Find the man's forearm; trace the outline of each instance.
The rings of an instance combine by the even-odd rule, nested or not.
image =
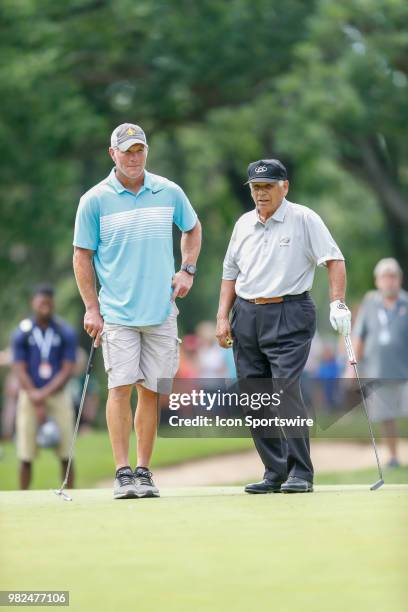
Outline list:
[[[336,300],[345,300],[346,288],[346,272],[345,265],[344,261],[340,260],[332,260],[327,262],[327,266],[329,283],[329,289],[330,301],[332,302]]]
[[[217,315],[217,319],[228,318],[231,309],[236,297],[235,288],[236,280],[225,280],[223,279],[221,283],[219,306]]]
[[[17,362],[13,364],[13,369],[17,377],[19,383],[22,388],[26,391],[30,391],[36,388],[31,378],[26,369],[26,364],[22,362]]]
[[[93,252],[75,248],[73,259],[73,265],[75,277],[80,294],[87,310],[94,309],[99,309],[99,304],[96,289],[96,280],[92,260]]]
[[[191,264],[195,265],[197,261],[201,248],[201,224],[197,219],[197,222],[193,229],[188,232],[183,232],[181,239],[181,250],[182,264]]]

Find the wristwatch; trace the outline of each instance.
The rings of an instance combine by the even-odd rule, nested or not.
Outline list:
[[[196,272],[197,269],[195,265],[191,264],[184,264],[181,266],[181,270],[187,272],[189,275],[194,276]]]

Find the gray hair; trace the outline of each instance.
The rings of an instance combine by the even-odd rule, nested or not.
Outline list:
[[[388,273],[397,275],[402,277],[402,270],[398,262],[395,258],[384,258],[379,261],[376,265],[374,269],[374,277],[376,278],[383,275]]]

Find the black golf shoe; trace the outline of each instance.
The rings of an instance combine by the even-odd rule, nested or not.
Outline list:
[[[137,497],[141,498],[148,497],[161,497],[158,489],[155,485],[152,478],[152,474],[147,468],[141,467],[137,467],[134,473],[136,483]]]
[[[313,492],[313,484],[310,482],[300,478],[291,476],[281,486],[281,492],[286,493],[298,493]]]
[[[130,466],[127,466],[120,468],[116,471],[116,475],[114,483],[114,491],[113,493],[114,499],[120,499],[137,498],[137,492],[135,476]]]
[[[282,483],[266,479],[265,479],[259,482],[246,485],[244,489],[246,493],[254,494],[281,493],[281,484]]]

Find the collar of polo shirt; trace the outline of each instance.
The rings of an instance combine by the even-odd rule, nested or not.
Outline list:
[[[122,193],[125,191],[129,191],[123,185],[116,177],[115,168],[113,168],[110,173],[109,177],[109,181],[114,188],[118,193]],[[142,186],[146,189],[152,190],[153,186],[151,177],[148,171],[144,170],[144,182]]]
[[[284,197],[281,203],[273,215],[267,219],[265,223],[272,220],[279,222],[283,222],[284,220],[288,204],[289,203]],[[254,226],[258,223],[264,223],[260,219],[256,208],[255,206],[254,217]]]

